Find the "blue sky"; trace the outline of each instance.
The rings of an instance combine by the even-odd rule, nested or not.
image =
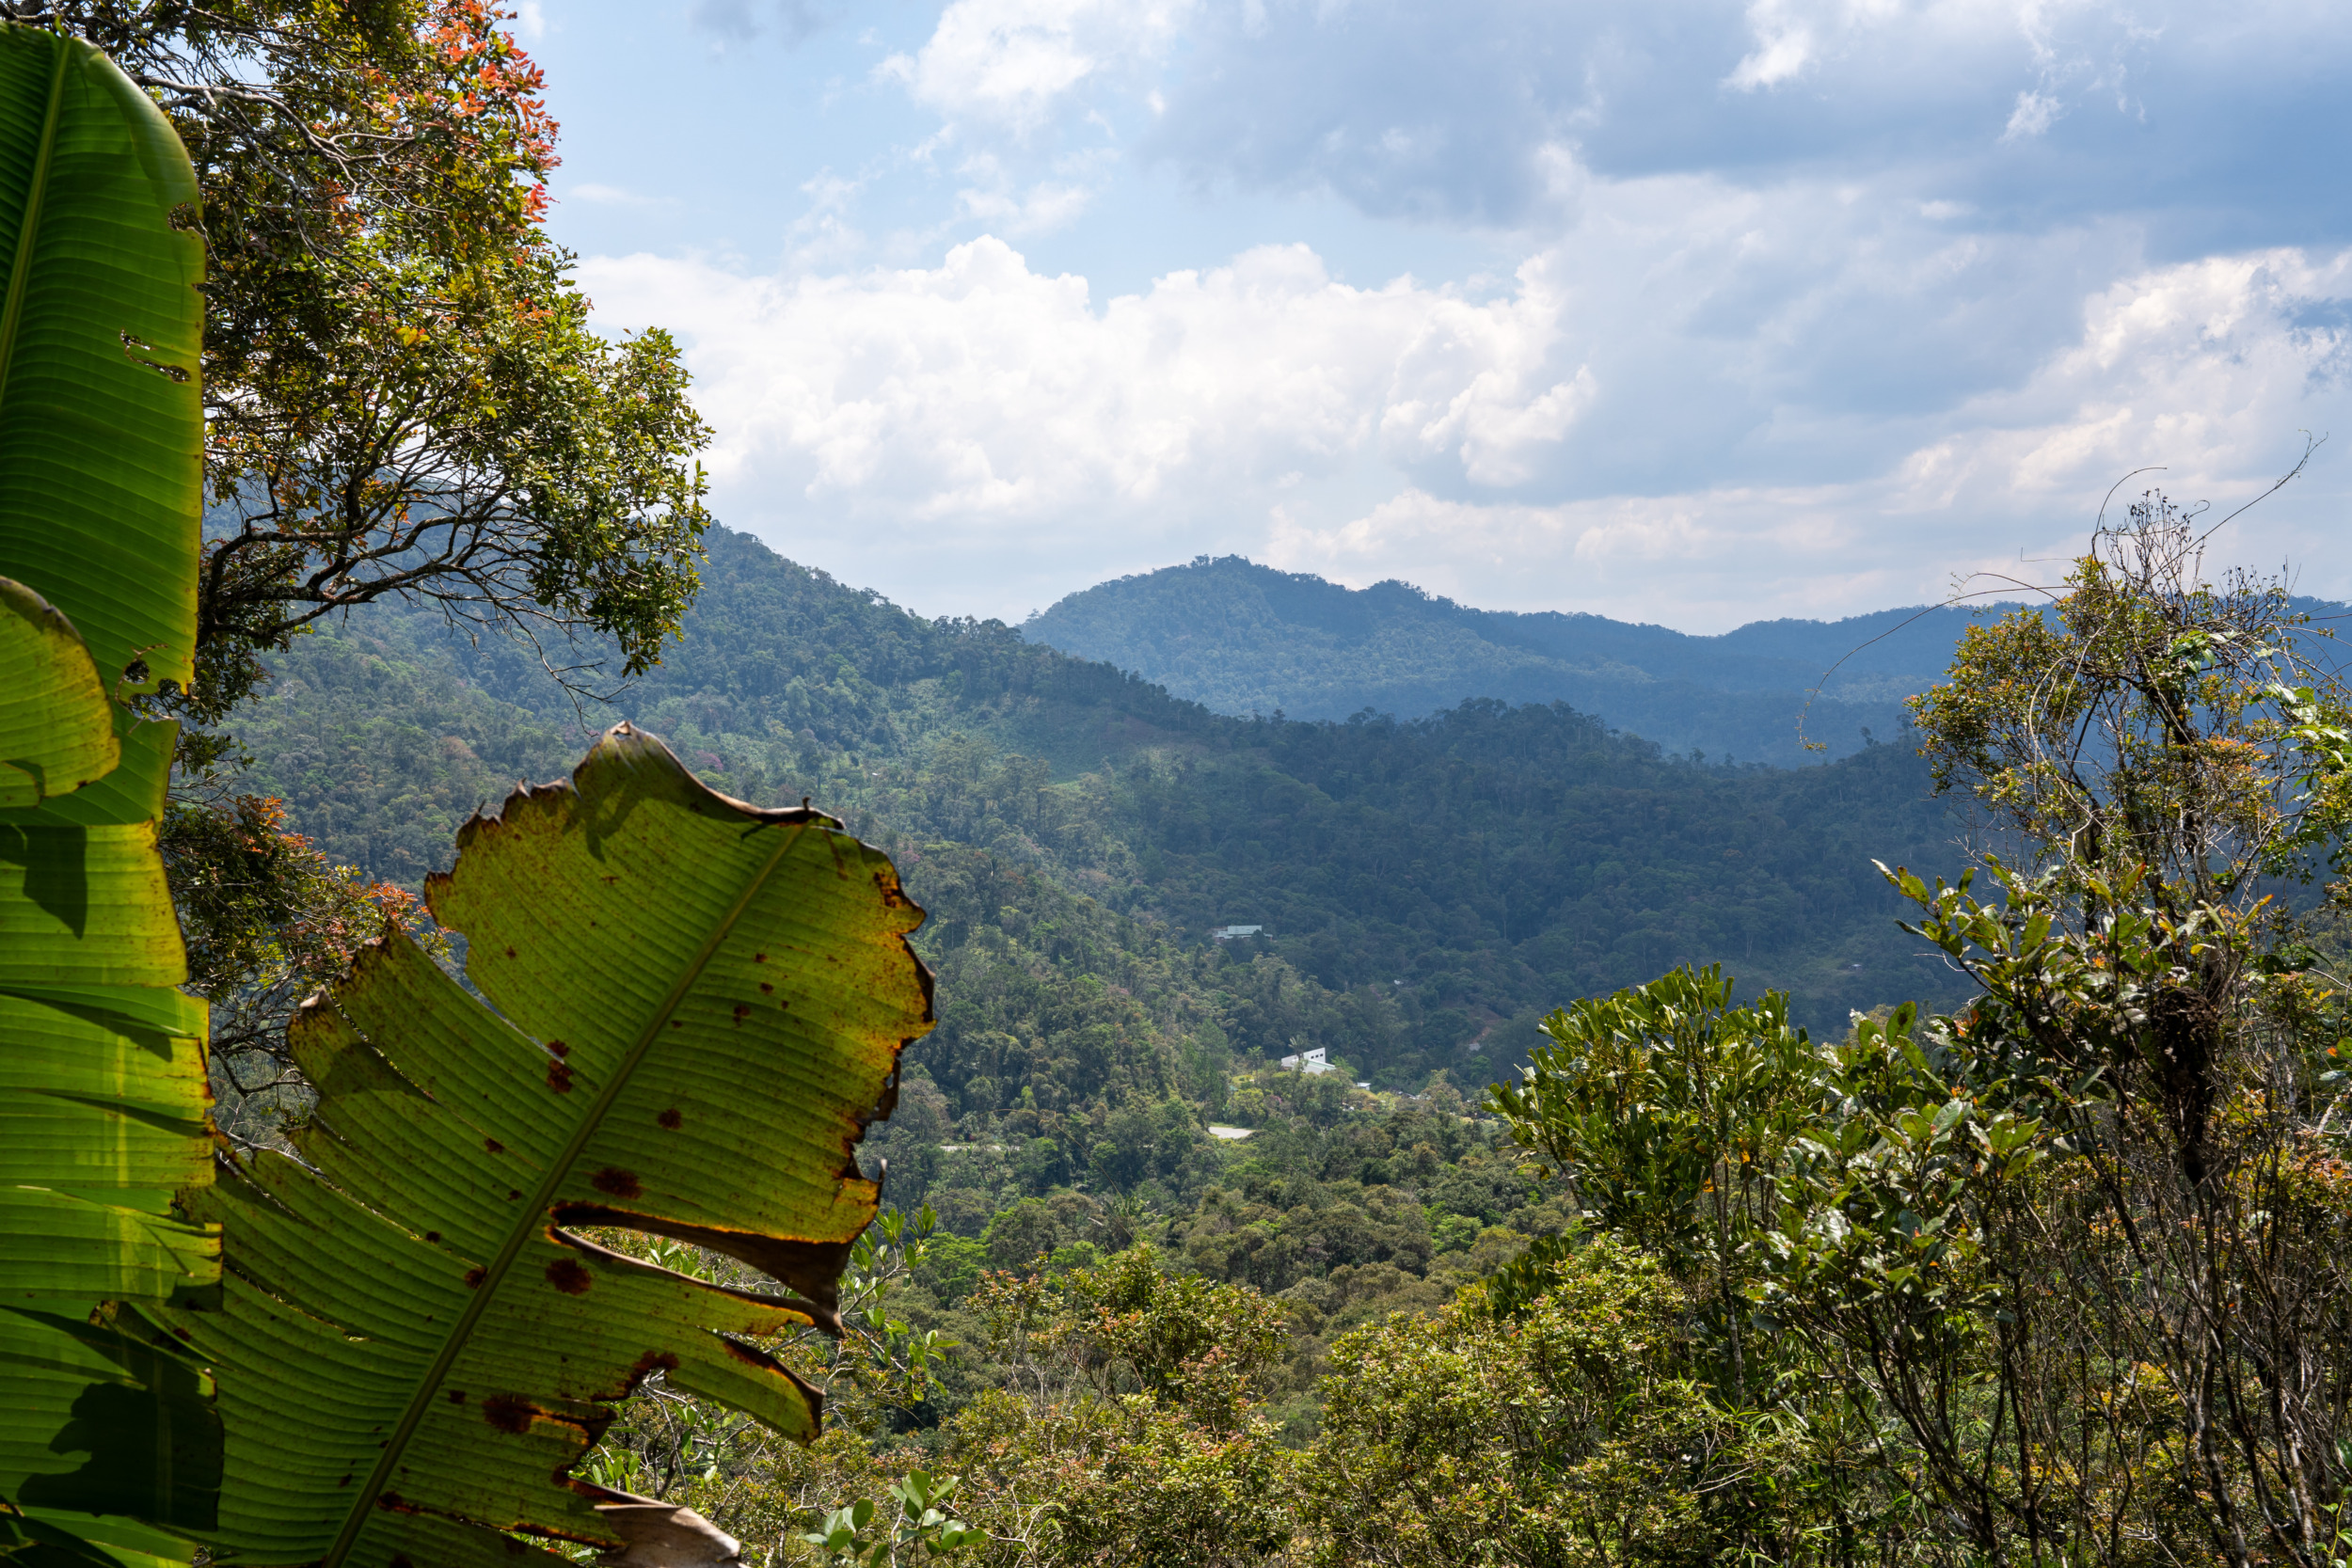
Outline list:
[[[1227,552],[1359,585],[1396,576],[1486,608],[1585,610],[1705,631],[1779,615],[1836,615],[1938,597],[1978,571],[2049,581],[2115,482],[2142,466],[2176,497],[2228,506],[2264,489],[2313,435],[2331,436],[2306,476],[2217,542],[2230,561],[2295,570],[2304,592],[2352,597],[2352,29],[2322,4],[1837,0],[1374,3],[1370,0],[981,0],[852,7],[827,0],[539,0],[518,19],[564,129],[555,220],[610,330],[665,325],[682,340],[710,423],[714,510],[789,555],[930,614],[1021,615],[1104,578]]]

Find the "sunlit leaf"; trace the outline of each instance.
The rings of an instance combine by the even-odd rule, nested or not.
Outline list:
[[[216,1371],[229,1446],[218,1539],[249,1563],[483,1564],[509,1562],[510,1528],[612,1546],[616,1530],[561,1478],[609,1419],[607,1405],[657,1368],[672,1386],[730,1403],[790,1437],[815,1434],[819,1396],[753,1340],[808,1324],[838,1326],[836,1279],[880,1196],[853,1159],[865,1125],[893,1103],[898,1051],[930,1025],[929,976],[905,942],[921,918],[885,858],[812,810],[759,811],[709,791],[652,738],[616,725],[566,782],[514,795],[499,817],[468,824],[454,871],[427,883],[434,914],[468,940],[467,974],[487,1007],[403,936],[370,948],[333,995],[309,1005],[293,1031],[296,1057],[322,1098],[292,1157],[264,1153],[198,1203],[227,1227],[229,1270],[219,1307],[168,1315]],[[616,1226],[717,1249],[780,1282],[770,1295],[728,1291],[606,1250],[577,1231]]]
[[[203,1006],[177,993],[186,964],[155,841],[175,727],[139,721],[111,699],[192,672],[199,511],[198,359],[203,246],[189,227],[197,188],[186,158],[158,107],[88,45],[35,28],[0,24],[0,1553],[27,1563],[185,1562],[190,1546],[153,1527],[194,1530],[212,1524],[221,1451],[206,1379],[182,1350],[120,1307],[208,1288],[218,1278],[217,1235],[172,1210],[171,1194],[208,1178]]]

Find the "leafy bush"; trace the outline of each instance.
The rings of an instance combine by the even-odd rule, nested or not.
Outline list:
[[[1688,1301],[1661,1262],[1605,1238],[1575,1251],[1538,1297],[1515,1315],[1499,1315],[1476,1291],[1425,1319],[1401,1318],[1346,1335],[1332,1348],[1321,1438],[1306,1469],[1304,1515],[1323,1561],[1452,1567],[1458,1564],[1590,1565],[1714,1561],[1774,1544],[1756,1518],[1758,1475],[1777,1463],[1770,1443],[1691,1377],[1683,1321]]]

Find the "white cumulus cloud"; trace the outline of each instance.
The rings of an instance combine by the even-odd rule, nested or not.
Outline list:
[[[755,278],[648,256],[591,263],[586,280],[610,317],[660,319],[691,337],[698,396],[721,424],[713,470],[730,481],[751,477],[847,518],[970,519],[1007,515],[1036,526],[1102,504],[1183,503],[1203,483],[1240,483],[1342,458],[1371,438],[1400,358],[1444,300],[1406,283],[1369,292],[1335,283],[1304,246],[1263,247],[1208,273],[1179,272],[1096,313],[1084,278],[1038,275],[1005,243],[989,237],[953,248],[938,267],[825,277]]]
[[[2057,582],[2110,486],[2134,468],[2158,467],[2132,483],[2227,510],[2257,495],[2301,453],[2305,430],[2324,436],[2352,407],[2352,251],[2318,256],[2283,249],[2147,269],[2085,300],[2078,333],[2016,387],[1964,402],[1931,437],[1891,451],[1878,470],[1835,484],[1713,484],[1673,494],[1592,497],[1548,505],[1436,497],[1411,486],[1354,516],[1315,528],[1287,518],[1269,534],[1268,560],[1360,583],[1401,575],[1485,605],[1632,606],[1678,625],[1714,629],[1770,615],[1837,613],[1932,597],[1980,571],[1990,583]],[[2310,476],[2245,516],[2214,547],[2215,562],[2299,568],[2306,592],[2352,595],[2352,570],[2340,546],[2347,454],[2323,448]]]
[[[1015,614],[1109,574],[1235,549],[1358,582],[1400,575],[1482,604],[1574,606],[1704,626],[1914,600],[1988,562],[2064,551],[2118,474],[2159,462],[2172,489],[2223,499],[2262,485],[2312,432],[2344,429],[2352,208],[2331,202],[2352,36],[2311,0],[950,0],[870,54],[833,31],[803,48],[869,73],[840,111],[896,126],[886,152],[793,173],[807,205],[760,263],[608,254],[584,268],[607,323],[678,329],[714,428],[718,512],[804,559],[930,610]],[[2335,591],[2352,590],[2352,565],[2317,528],[2346,490],[2329,448],[2311,477],[2240,530],[2256,560],[2301,559]],[[576,213],[632,213],[628,188],[582,185]],[[793,6],[740,0],[763,29]]]
[[[853,581],[877,583],[924,611],[1017,614],[1089,582],[1214,547],[1361,582],[1399,575],[1483,605],[1579,607],[1716,627],[1762,615],[1854,610],[1939,594],[1953,574],[2067,547],[2109,483],[2128,468],[2163,462],[2174,494],[2224,499],[2255,487],[2352,402],[2352,254],[2284,249],[2139,269],[2078,298],[2068,332],[2012,376],[1929,411],[1789,408],[1771,399],[1806,334],[1707,338],[1704,323],[1594,301],[1639,285],[1582,279],[1565,248],[1532,257],[1510,286],[1484,299],[1403,278],[1376,288],[1343,284],[1303,245],[1259,247],[1214,270],[1171,272],[1144,292],[1097,303],[1083,277],[1041,275],[1002,241],[958,245],[936,267],[765,277],[646,256],[590,262],[586,280],[611,323],[663,322],[685,337],[703,410],[721,433],[711,459],[720,515]],[[2256,559],[2310,561],[2320,592],[2352,588],[2313,529],[2344,489],[2323,461],[2316,480],[2243,525]],[[1744,435],[1680,464],[1635,463],[1640,487],[1613,482],[1607,445],[1647,429],[1671,451],[1680,431],[1743,427]],[[1711,390],[1679,372],[1642,379],[1643,362],[1691,365],[1710,353],[1738,371]],[[1789,438],[1809,455],[1792,467],[1774,453]]]

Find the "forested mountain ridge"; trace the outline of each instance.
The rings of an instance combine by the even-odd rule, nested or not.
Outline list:
[[[1889,609],[1831,622],[1793,619],[1755,622],[1711,637],[1589,614],[1473,610],[1396,579],[1355,591],[1309,574],[1284,573],[1234,555],[1114,579],[1067,596],[1023,625],[1025,636],[1079,657],[1108,662],[1225,715],[1343,720],[1367,710],[1413,719],[1482,697],[1516,704],[1564,703],[1674,753],[1788,767],[1846,756],[1900,737],[1909,721],[1903,700],[1941,681],[1961,634],[1979,620],[2017,607],[1995,602]],[[2344,605],[2297,597],[2292,607],[2323,626],[2345,620]]]
[[[1950,988],[1893,923],[1898,905],[1869,865],[1873,857],[1931,871],[1957,863],[1949,824],[1908,750],[1883,745],[1827,767],[1735,769],[1677,759],[1565,706],[1473,702],[1424,720],[1320,723],[1222,717],[1115,669],[1034,644],[1002,624],[925,619],[781,558],[748,536],[714,531],[702,596],[673,653],[605,711],[578,712],[532,661],[506,643],[469,648],[425,614],[380,608],[298,641],[238,731],[257,759],[246,785],[286,800],[294,825],[368,874],[411,884],[444,858],[458,822],[525,778],[563,772],[591,729],[626,715],[665,737],[690,765],[745,800],[818,801],[903,858],[910,890],[935,911],[925,949],[945,964],[965,944],[1018,941],[1038,897],[1057,900],[1062,928],[1100,921],[1098,942],[1186,978],[1183,1005],[1161,996],[1155,1083],[1196,1049],[1279,1055],[1296,1039],[1326,1045],[1369,1078],[1399,1085],[1516,1053],[1542,1012],[1566,999],[1639,981],[1677,961],[1727,960],[1746,982],[1791,988],[1802,1016],[1832,1028],[1851,1010]],[[943,986],[951,1006],[940,1035],[918,1053],[958,1115],[996,1108],[1025,1071],[1048,1093],[1093,1099],[1092,1072],[1043,1034],[961,1021],[962,992]],[[947,868],[976,890],[1018,874],[1039,894],[950,893]],[[1264,925],[1266,938],[1204,943],[1211,927]],[[1071,967],[1023,948],[1040,973],[1096,974],[1107,958]],[[1019,1060],[972,1043],[992,1033],[1025,1039]]]
[[[1912,998],[1957,1002],[1955,976],[1901,932],[1873,857],[1932,873],[1963,862],[1920,759],[1898,744],[1797,769],[1700,764],[1560,705],[1470,701],[1425,718],[1316,721],[1221,716],[1106,664],[1073,657],[997,623],[930,621],[782,558],[749,537],[714,530],[700,598],[664,663],[605,704],[578,706],[515,644],[468,645],[430,613],[380,605],[297,640],[234,729],[255,760],[237,787],[274,795],[334,859],[408,886],[449,861],[457,824],[516,785],[568,771],[595,730],[627,716],[721,788],[761,804],[810,798],[890,851],[927,920],[913,941],[937,975],[938,1027],[907,1050],[897,1107],[856,1151],[897,1206],[931,1205],[941,1227],[902,1300],[907,1321],[968,1346],[922,1402],[857,1418],[890,1441],[934,1447],[986,1410],[999,1368],[983,1269],[1061,1279],[1136,1243],[1199,1280],[1279,1293],[1280,1366],[1262,1394],[1281,1443],[1313,1442],[1345,1332],[1399,1311],[1428,1312],[1571,1221],[1572,1195],[1533,1178],[1498,1123],[1465,1113],[1538,1041],[1537,1019],[1556,1005],[1646,980],[1677,962],[1725,961],[1746,992],[1786,985],[1817,1032],[1843,1035],[1850,1011]],[[641,1400],[607,1441],[605,1481],[644,1491],[669,1439],[670,1404]],[[1349,1071],[1314,1079],[1266,1069],[1285,1053],[1320,1046]],[[729,1519],[738,1466],[710,1468],[690,1496]],[[1207,931],[1232,923],[1265,926],[1264,936],[1219,942]],[[1212,1134],[1210,1122],[1256,1129],[1245,1142]]]
[[[1977,612],[1963,607],[1911,607],[1828,622],[1787,620],[1756,623],[1710,638],[1591,614],[1477,610],[1393,579],[1360,590],[1228,557],[1184,564],[1104,583],[1066,597],[1024,625],[1025,635],[1074,655],[1117,664],[1224,714],[1282,713],[1296,719],[1343,719],[1364,707],[1414,718],[1480,696],[1518,703],[1562,701],[1672,751],[1794,766],[1808,761],[1807,738],[1839,757],[1898,736],[1906,721],[1901,700],[1939,679],[1959,636]]]

